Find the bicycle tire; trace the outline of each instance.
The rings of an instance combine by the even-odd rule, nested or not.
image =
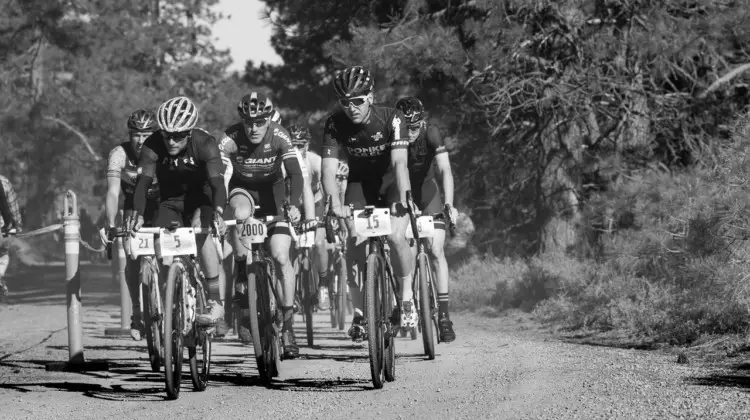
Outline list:
[[[433,311],[431,297],[431,285],[432,281],[431,274],[432,273],[427,254],[421,253],[418,257],[418,277],[417,275],[419,294],[419,313],[424,353],[428,360],[434,360],[435,356],[435,331],[433,328]]]
[[[382,283],[382,275],[383,271],[381,258],[378,254],[378,246],[374,241],[372,249],[366,260],[366,271],[365,304],[366,315],[370,368],[374,389],[382,389],[384,380],[383,369],[383,363],[384,347],[381,316],[380,293],[380,286]]]
[[[311,266],[311,262],[307,256],[305,255],[301,261],[300,270],[300,285],[302,292],[302,301],[305,325],[306,325],[306,336],[308,346],[313,346],[314,341],[313,330],[314,296],[317,291],[315,277]]]
[[[381,319],[383,323],[381,330],[383,333],[383,347],[384,345],[383,365],[384,377],[387,382],[393,382],[395,379],[395,328],[398,327],[392,325],[391,318],[395,305],[395,297],[393,289],[392,272],[384,267],[382,275],[381,300]]]
[[[265,277],[266,269],[259,263],[253,263],[248,269],[248,300],[250,316],[251,335],[255,354],[257,369],[262,380],[269,381],[279,373],[276,363],[279,354],[278,343],[274,333],[268,330],[275,330],[274,315],[271,310],[269,291],[269,283]]]
[[[435,336],[435,340],[437,344],[441,344],[440,328],[439,330],[438,315],[437,286],[436,281],[437,277],[434,269],[430,263],[431,282],[430,280],[430,299],[432,311],[432,324],[436,333]]]
[[[167,280],[164,317],[165,335],[170,337],[169,343],[165,343],[164,349],[165,357],[164,365],[166,390],[168,399],[175,399],[179,397],[182,368],[183,349],[184,312],[184,297],[185,269],[183,265],[178,263],[173,263],[169,269]]]
[[[159,308],[159,300],[158,278],[151,265],[142,258],[140,270],[140,284],[142,288],[144,319],[146,322],[147,342],[150,366],[153,372],[159,372],[162,364],[162,338],[161,318]]]
[[[337,290],[336,309],[337,307],[336,316],[339,330],[342,331],[345,329],[347,296],[348,290],[347,284],[348,280],[347,273],[347,268],[342,257],[340,256],[337,263],[338,269],[338,279]]]
[[[194,390],[201,392],[207,388],[210,376],[210,368],[212,345],[212,335],[203,330],[198,332],[197,326],[194,326],[192,334],[194,335],[192,342],[194,345],[188,347],[189,364]],[[207,305],[205,292],[201,290],[197,293],[196,305],[196,309],[200,309],[199,313],[204,313]]]

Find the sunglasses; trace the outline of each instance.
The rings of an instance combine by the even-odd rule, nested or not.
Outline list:
[[[243,120],[246,125],[251,125],[254,127],[261,127],[265,125],[268,122],[269,118],[265,118],[261,117],[262,118],[246,119]]]
[[[367,99],[367,96],[358,96],[360,97],[346,98],[340,99],[339,102],[343,107],[347,108],[351,104],[352,104],[357,107],[358,107],[364,104]]]
[[[172,140],[176,142],[179,142],[184,140],[190,135],[190,131],[175,132],[173,133],[166,132],[162,131],[164,138],[168,140]]]

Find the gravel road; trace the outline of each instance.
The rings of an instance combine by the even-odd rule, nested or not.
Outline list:
[[[118,287],[109,279],[106,267],[84,267],[84,305],[85,355],[88,360],[107,360],[111,366],[108,371],[80,373],[46,372],[46,363],[68,359],[64,296],[58,269],[38,269],[10,279],[12,299],[0,308],[4,328],[0,332],[0,396],[3,418],[97,418],[195,418],[203,414],[218,418],[349,418],[472,418],[554,419],[589,418],[750,418],[747,389],[750,385],[750,365],[739,364],[722,367],[676,364],[676,355],[667,351],[642,351],[566,343],[513,317],[490,318],[466,314],[453,317],[458,337],[455,343],[438,345],[436,359],[428,362],[422,355],[421,340],[397,339],[397,379],[380,390],[373,390],[370,380],[366,345],[352,344],[342,332],[329,328],[327,312],[316,316],[316,344],[311,348],[303,346],[300,359],[283,362],[281,376],[269,386],[259,382],[249,346],[230,338],[215,344],[212,380],[206,392],[193,392],[189,376],[183,377],[181,398],[166,402],[162,375],[150,372],[144,343],[104,336],[105,328],[119,326]],[[302,322],[298,322],[298,337],[302,343]]]

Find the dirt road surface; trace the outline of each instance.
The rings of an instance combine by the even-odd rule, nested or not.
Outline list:
[[[511,317],[489,318],[468,314],[454,316],[458,340],[450,344],[439,344],[435,361],[426,361],[420,340],[397,339],[397,380],[376,391],[371,385],[366,345],[352,344],[343,332],[329,328],[327,312],[316,315],[316,345],[302,347],[300,359],[283,362],[280,378],[267,386],[258,381],[251,347],[231,338],[215,343],[211,382],[206,392],[194,392],[188,375],[183,377],[181,395],[177,401],[166,401],[162,375],[150,372],[144,342],[105,337],[105,328],[119,326],[119,287],[111,280],[107,266],[83,267],[84,340],[86,360],[107,360],[109,371],[78,373],[45,371],[46,363],[68,359],[65,299],[62,268],[33,269],[10,278],[11,298],[0,306],[0,400],[3,418],[55,419],[150,418],[287,418],[376,419],[479,418],[543,419],[580,418],[750,418],[749,374],[741,363],[732,370],[677,364],[673,353],[588,346],[563,342]],[[304,343],[302,324],[298,318],[298,342]]]

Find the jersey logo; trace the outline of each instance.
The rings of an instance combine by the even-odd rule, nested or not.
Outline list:
[[[271,149],[271,145],[269,144],[265,144],[264,147],[264,151],[270,151]]]
[[[359,140],[355,137],[350,137],[350,143],[357,143],[358,141]]]
[[[277,156],[262,158],[248,158],[244,159],[238,156],[236,159],[238,163],[242,164],[251,165],[256,165],[271,164],[275,162]]]
[[[281,130],[280,130],[277,128],[275,128],[273,134],[275,136],[276,136],[280,137],[288,142],[291,142],[290,138],[286,133]]]
[[[351,155],[359,157],[366,157],[379,156],[383,154],[388,147],[387,143],[382,145],[367,147],[347,147],[347,149]]]
[[[383,132],[377,132],[377,133],[371,136],[372,140],[376,142],[380,141],[384,137],[382,133]]]

